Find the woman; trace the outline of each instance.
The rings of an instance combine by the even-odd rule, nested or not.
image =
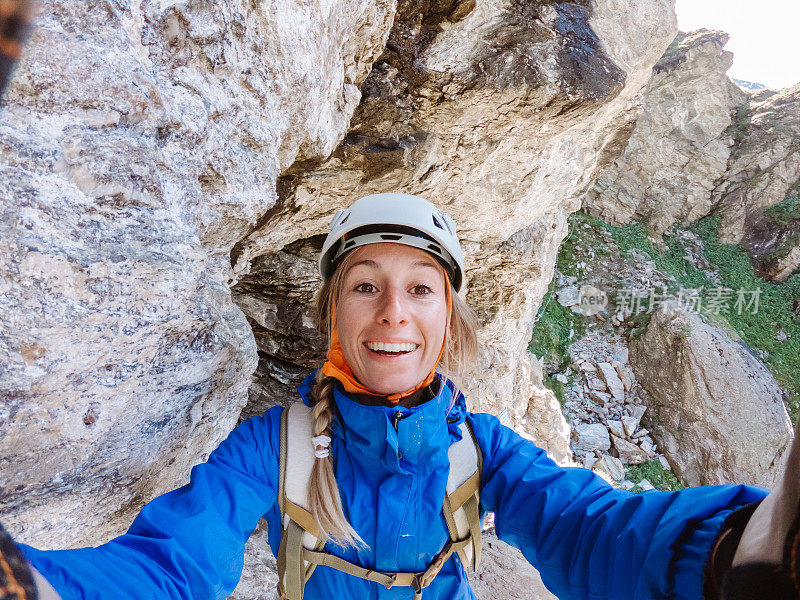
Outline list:
[[[444,374],[459,375],[475,351],[475,323],[457,294],[463,277],[463,264],[453,221],[422,198],[403,194],[380,194],[363,198],[336,216],[319,261],[324,283],[318,298],[319,321],[331,340],[326,362],[299,387],[300,397],[313,408],[314,463],[307,502],[328,554],[377,572],[424,572],[450,539],[441,509],[450,465],[447,451],[469,424],[481,453],[480,512],[494,511],[497,536],[517,547],[538,568],[547,587],[560,598],[703,598],[715,598],[722,573],[728,572],[736,547],[739,562],[754,563],[765,557],[757,542],[737,544],[749,514],[767,492],[750,486],[718,486],[637,495],[613,488],[588,470],[559,467],[532,443],[521,438],[490,415],[468,413],[462,393]],[[148,503],[125,534],[99,547],[64,551],[42,551],[22,545],[26,557],[64,599],[226,598],[241,575],[245,543],[262,515],[269,523],[269,545],[278,553],[283,525],[278,504],[281,407],[239,425],[204,464],[194,467],[189,484]],[[387,587],[329,567],[317,567],[305,586],[304,598],[386,598],[473,599],[461,562],[451,555],[427,588]],[[777,563],[766,567],[773,583],[791,576]],[[788,492],[770,504],[797,508],[797,497]],[[771,527],[775,509],[759,510],[761,529]],[[778,532],[784,541],[794,517]]]

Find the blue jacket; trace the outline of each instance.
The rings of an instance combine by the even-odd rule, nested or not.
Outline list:
[[[749,486],[717,486],[636,494],[614,488],[586,469],[558,467],[539,447],[515,434],[491,415],[467,413],[463,396],[439,379],[439,395],[414,409],[358,405],[337,387],[335,397],[341,420],[335,420],[332,447],[336,475],[347,517],[370,548],[356,552],[329,545],[327,550],[372,569],[384,571],[423,571],[448,538],[441,510],[448,470],[447,447],[461,435],[457,425],[466,418],[471,422],[483,455],[481,511],[494,511],[497,536],[516,547],[540,571],[546,586],[561,599],[701,599],[703,569],[713,542],[726,516],[734,509],[763,498],[767,491]],[[192,469],[190,484],[152,500],[142,510],[127,533],[97,548],[45,552],[23,545],[26,556],[66,600],[224,599],[235,587],[241,574],[245,543],[262,516],[269,522],[269,545],[277,552],[281,530],[277,503],[280,408],[241,423],[205,462]],[[411,587],[390,589],[320,566],[307,583],[305,598],[412,599]],[[474,599],[459,560],[453,555],[422,597],[427,600]],[[298,389],[305,400],[309,394],[310,378]]]

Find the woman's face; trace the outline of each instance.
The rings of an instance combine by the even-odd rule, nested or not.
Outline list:
[[[377,243],[360,247],[353,251],[352,263],[344,275],[336,309],[336,326],[343,354],[356,378],[366,387],[385,395],[402,392],[414,387],[429,374],[442,347],[447,322],[446,278],[442,268],[433,257],[419,249],[395,243]]]

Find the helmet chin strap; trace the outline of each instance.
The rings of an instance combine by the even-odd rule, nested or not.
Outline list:
[[[424,379],[411,389],[401,392],[387,395],[387,394],[377,392],[366,387],[357,380],[344,357],[338,335],[336,324],[336,304],[334,300],[331,313],[330,334],[331,340],[326,362],[322,366],[323,373],[340,381],[347,392],[384,397],[390,402],[396,403],[420,389],[430,385],[435,376],[436,370],[443,354],[446,341],[446,336],[432,369]],[[449,327],[452,311],[452,297],[449,283],[446,279],[445,290],[448,310],[446,323]]]

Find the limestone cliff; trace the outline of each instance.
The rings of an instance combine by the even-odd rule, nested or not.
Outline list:
[[[715,209],[722,217],[719,230],[720,239],[728,243],[739,243],[746,249],[760,275],[766,279],[783,281],[800,266],[800,84],[779,92],[761,91],[751,96],[748,102],[739,107],[733,127],[736,143],[726,173],[714,190]]]
[[[666,302],[656,309],[643,335],[630,344],[631,362],[638,380],[650,393],[651,421],[663,450],[684,482],[689,485],[712,485],[745,481],[772,489],[780,473],[792,438],[792,424],[784,406],[782,391],[762,362],[740,340],[734,341],[724,332],[677,302]]]
[[[777,92],[769,90],[745,92],[725,75],[733,56],[722,49],[729,37],[722,32],[702,30],[688,34],[680,33],[653,69],[653,77],[641,96],[641,116],[620,143],[624,148],[622,155],[604,170],[582,202],[588,212],[616,225],[644,218],[656,238],[667,232],[673,223],[689,223],[714,212],[722,217],[718,236],[727,243],[739,243],[748,251],[759,274],[768,280],[785,280],[800,264],[800,85]]]
[[[100,542],[125,528],[143,502],[186,481],[190,466],[204,459],[237,422],[258,357],[252,331],[230,294],[230,250],[275,203],[278,174],[296,161],[326,158],[343,138],[374,58],[383,50],[396,7],[391,0],[339,2],[304,6],[289,2],[76,2],[65,0],[45,3],[3,102],[0,123],[3,156],[0,165],[0,296],[0,480],[3,520],[27,542],[54,547]]]
[[[653,76],[642,94],[640,116],[632,130],[623,154],[602,173],[584,200],[584,209],[614,225],[626,224],[634,218],[644,218],[656,235],[662,234],[675,222],[690,222],[710,213],[714,184],[725,172],[734,141],[728,130],[736,107],[747,100],[747,95],[726,76],[734,56],[722,50],[729,37],[723,32],[702,30],[689,34],[680,33],[653,69]]]

